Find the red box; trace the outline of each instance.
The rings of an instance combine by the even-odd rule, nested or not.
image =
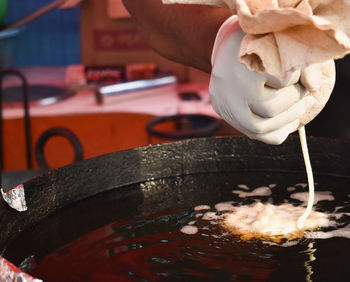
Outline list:
[[[166,59],[155,52],[148,46],[137,29],[131,18],[123,18],[113,19],[108,16],[112,13],[108,11],[109,5],[107,0],[85,0],[82,4],[81,45],[82,63],[86,66],[115,66],[131,64],[155,64],[160,70],[170,70],[178,77],[179,81],[188,81],[188,68],[185,66]]]

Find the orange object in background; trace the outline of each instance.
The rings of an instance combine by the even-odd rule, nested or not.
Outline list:
[[[65,128],[69,130],[77,136],[82,146],[84,159],[90,158],[109,153],[153,144],[175,141],[174,139],[161,138],[149,135],[146,130],[146,124],[155,118],[155,116],[144,114],[125,113],[97,114],[88,113],[90,114],[68,115],[37,117],[31,118],[31,135],[33,162],[33,168],[38,168],[38,164],[35,156],[35,147],[40,136],[49,129],[56,127]],[[4,171],[23,170],[27,169],[26,164],[26,158],[24,126],[24,119],[9,119],[4,121],[3,129],[4,131]],[[44,153],[47,162],[51,168],[58,168],[69,164],[74,161],[74,151],[70,142],[66,139],[60,136],[54,136],[48,140],[44,148]],[[223,126],[214,134],[217,136],[237,136],[241,134],[223,121]],[[171,122],[162,124],[159,128],[165,131],[170,131],[174,130],[174,123]]]
[[[148,136],[145,127],[147,122],[155,117],[151,115],[123,113],[115,113],[111,114],[89,114],[36,117],[31,118],[31,136],[33,160],[33,168],[38,168],[38,164],[35,158],[35,146],[40,136],[47,130],[54,127],[62,127],[67,129],[74,133],[79,139],[83,149],[84,159],[117,151],[124,150],[146,145],[148,144]],[[3,169],[6,171],[27,169],[25,156],[26,156],[25,144],[24,123],[24,119],[10,119],[4,121],[3,129],[4,131],[4,165]],[[70,164],[74,159],[74,152],[70,143],[64,137],[56,136],[49,139],[46,144],[44,150],[45,156],[48,163],[51,168],[55,168]]]

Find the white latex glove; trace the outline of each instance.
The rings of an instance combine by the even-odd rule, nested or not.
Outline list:
[[[65,9],[71,8],[75,6],[83,0],[66,0],[60,7],[60,8]]]
[[[300,71],[291,72],[284,81],[280,81],[267,74],[261,74],[249,71],[246,67],[238,61],[238,53],[241,41],[245,34],[239,27],[236,16],[231,16],[221,27],[217,35],[212,54],[212,70],[209,89],[212,105],[215,111],[225,120],[239,131],[251,138],[270,144],[280,144],[293,132],[300,126],[305,124],[303,116],[319,106],[319,100],[309,93],[317,92],[320,86],[320,80],[322,76],[321,69],[322,64],[313,65]],[[309,122],[314,116],[306,121]],[[303,124],[299,123],[303,119]]]

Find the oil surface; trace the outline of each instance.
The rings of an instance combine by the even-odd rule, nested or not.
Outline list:
[[[277,244],[256,240],[246,241],[225,231],[218,222],[203,219],[199,214],[203,214],[203,210],[195,208],[199,205],[206,205],[210,209],[205,212],[216,212],[215,205],[221,202],[232,201],[240,205],[258,202],[278,204],[287,203],[302,205],[302,200],[290,196],[307,191],[307,187],[299,184],[307,182],[304,174],[268,173],[245,173],[223,173],[219,175],[206,174],[151,181],[137,185],[127,187],[122,191],[104,194],[66,209],[48,219],[41,225],[30,230],[9,247],[7,256],[10,260],[19,262],[32,255],[35,262],[27,269],[31,274],[46,281],[299,281],[347,281],[350,274],[348,259],[350,251],[350,239],[340,235],[326,239],[321,239],[309,237]],[[335,230],[344,228],[350,224],[350,180],[327,176],[316,176],[316,191],[328,196],[318,201],[315,210],[331,214],[338,225],[320,231],[331,234]],[[198,227],[198,232],[194,234],[186,234],[180,231],[183,227],[191,225]],[[250,193],[260,187],[269,187],[272,193]]]

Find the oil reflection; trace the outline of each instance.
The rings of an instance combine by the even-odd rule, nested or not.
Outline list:
[[[313,254],[317,251],[316,250],[314,247],[314,241],[311,241],[310,243],[309,241],[308,248],[303,252],[308,255],[308,259],[304,264],[307,273],[306,277],[306,281],[308,282],[312,282],[312,281],[311,277],[314,272],[313,273],[312,265],[311,263],[316,260],[316,256]]]

